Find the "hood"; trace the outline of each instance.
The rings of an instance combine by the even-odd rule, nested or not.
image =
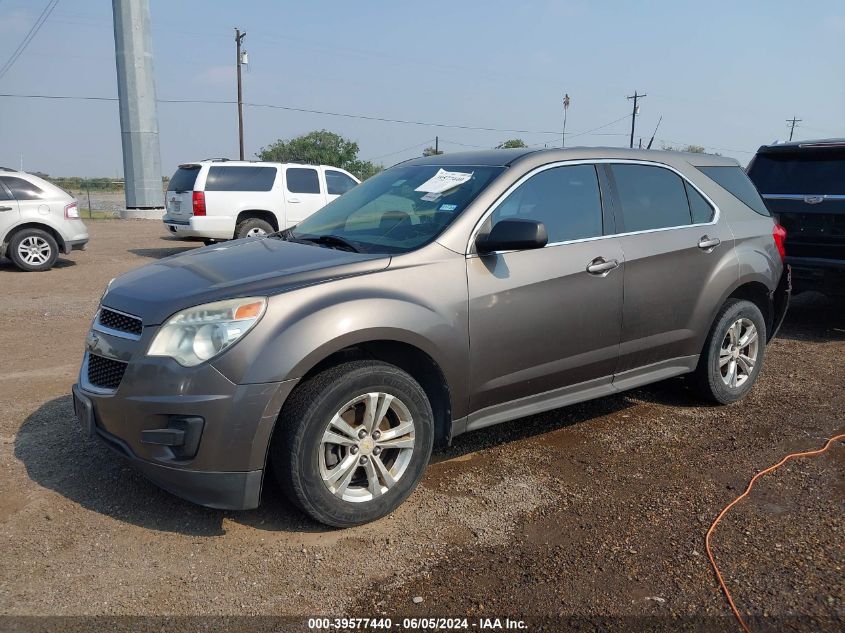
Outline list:
[[[177,311],[208,302],[245,296],[273,295],[297,287],[337,278],[382,270],[390,264],[390,257],[383,254],[366,254],[288,242],[273,238],[252,238],[209,246],[166,258],[124,274],[113,281],[102,300],[102,305],[141,317],[146,325],[159,325]]]

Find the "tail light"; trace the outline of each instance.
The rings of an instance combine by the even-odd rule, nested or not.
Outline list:
[[[787,235],[786,229],[778,223],[775,223],[772,232],[774,240],[776,246],[782,261],[784,261],[786,256],[785,243]]]
[[[80,217],[79,215],[77,202],[73,202],[68,204],[64,207],[64,217],[68,219],[77,219]]]
[[[204,192],[198,191],[194,191],[192,195],[193,211],[193,215],[198,216],[206,216],[206,208],[205,197]]]

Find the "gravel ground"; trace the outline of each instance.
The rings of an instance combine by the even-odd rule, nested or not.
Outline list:
[[[5,260],[0,266],[3,293],[0,384],[0,550],[0,615],[349,615],[509,617],[526,618],[532,628],[588,630],[673,629],[732,630],[736,628],[704,554],[704,534],[717,512],[741,492],[751,475],[793,451],[815,448],[845,427],[845,305],[811,294],[796,298],[781,336],[770,346],[760,382],[745,401],[726,407],[702,406],[677,380],[468,434],[435,456],[420,487],[396,513],[373,524],[341,531],[328,530],[304,518],[268,485],[261,509],[247,512],[223,512],[193,506],[153,487],[100,444],[83,437],[75,422],[69,391],[80,362],[85,335],[102,289],[112,276],[195,245],[168,239],[158,221],[92,221],[89,251],[77,252],[46,273],[19,273]],[[843,445],[820,457],[794,462],[760,481],[753,494],[724,520],[714,535],[715,554],[740,608],[754,619],[755,630],[843,630],[845,582]]]

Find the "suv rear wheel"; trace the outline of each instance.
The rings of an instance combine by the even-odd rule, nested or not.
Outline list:
[[[239,239],[247,237],[262,236],[272,233],[275,231],[271,224],[264,220],[257,218],[248,218],[237,224],[235,231],[235,238]]]
[[[9,243],[8,255],[15,265],[23,271],[42,271],[50,269],[54,264],[58,256],[59,249],[55,239],[49,232],[36,228],[26,228],[16,232],[12,237]]]
[[[766,325],[762,313],[756,305],[746,300],[729,299],[721,309],[708,336],[697,367],[693,375],[693,387],[703,398],[722,404],[726,404],[739,400],[750,391],[758,376],[762,366],[766,342]]]
[[[348,527],[372,521],[391,512],[405,500],[417,485],[428,462],[433,445],[433,415],[425,392],[411,376],[397,367],[377,361],[352,361],[330,368],[299,385],[283,408],[271,449],[274,473],[290,499],[307,514],[318,521],[336,527]]]

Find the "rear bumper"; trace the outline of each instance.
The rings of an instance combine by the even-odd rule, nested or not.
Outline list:
[[[76,250],[86,250],[89,240],[86,236],[85,238],[65,242],[65,254],[67,254],[71,251]]]
[[[793,269],[793,284],[796,291],[815,290],[831,295],[845,295],[845,260],[839,259],[800,257],[787,256],[786,261]]]
[[[163,218],[163,222],[170,232],[177,237],[215,239],[233,239],[235,227],[234,218],[227,216],[191,216],[187,218],[176,217],[166,214]]]
[[[773,313],[771,333],[768,338],[769,342],[776,336],[785,318],[788,308],[792,291],[792,273],[790,265],[786,263],[777,287],[772,297]]]

